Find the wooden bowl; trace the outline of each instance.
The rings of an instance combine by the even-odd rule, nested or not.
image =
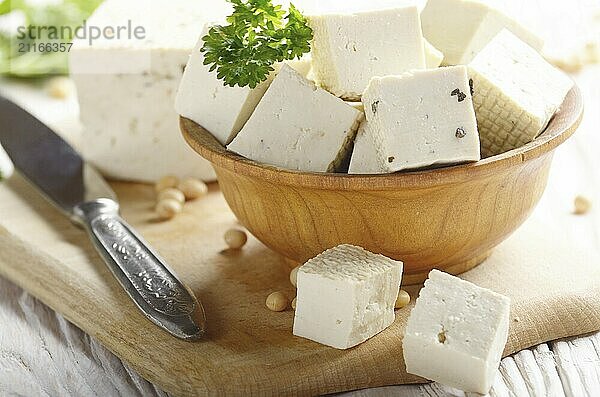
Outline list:
[[[227,151],[209,132],[190,120],[182,118],[180,124],[185,139],[193,149],[212,163],[225,198],[240,222],[265,245],[295,263],[302,263],[329,248],[346,242],[405,262],[403,283],[418,283],[423,281],[431,269],[436,268],[456,275],[482,263],[491,253],[492,249],[514,232],[529,216],[545,190],[554,150],[574,133],[582,118],[583,103],[580,91],[575,87],[571,91],[543,134],[526,146],[472,164],[415,172],[368,176],[295,172],[257,163]]]

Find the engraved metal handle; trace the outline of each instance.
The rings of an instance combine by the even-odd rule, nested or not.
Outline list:
[[[110,199],[100,199],[78,205],[74,211],[75,221],[83,225],[88,232],[95,247],[119,282],[141,311],[153,322],[178,338],[189,340],[199,339],[204,332],[206,320],[203,308],[192,292],[184,285],[166,265],[119,215],[119,205]]]

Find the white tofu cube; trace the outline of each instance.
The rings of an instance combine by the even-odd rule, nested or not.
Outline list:
[[[469,74],[474,83],[474,93],[473,97],[481,140],[483,157],[493,156],[522,146],[532,141],[544,130],[552,117],[559,108],[574,83],[568,76],[550,64],[532,48],[505,29],[491,41],[469,65]]]
[[[410,315],[403,341],[403,351],[407,372],[469,392],[488,393],[494,381],[508,337],[510,309],[510,299],[494,292],[480,287],[440,271],[435,270],[430,273]]]
[[[421,15],[423,32],[426,39],[445,55],[444,64],[449,65],[468,64],[477,54],[482,49],[504,28],[509,30],[538,51],[543,48],[543,40],[514,20],[499,11],[480,1],[474,0],[429,0]]]
[[[332,14],[309,16],[309,22],[314,31],[314,38],[312,47],[314,76],[319,84],[335,95],[350,100],[359,99],[373,76],[383,76],[393,74],[400,74],[406,71],[425,68],[424,42],[422,35],[418,9],[414,5],[396,8],[342,15]]]
[[[402,277],[403,263],[383,256],[371,253],[361,248],[349,245],[341,245],[325,252],[310,260],[299,268],[297,278],[297,299],[293,330],[293,334],[339,349],[345,349],[358,345],[387,328],[395,319],[394,308]]]
[[[438,164],[445,165],[476,161],[480,160],[480,150],[479,137],[466,66],[456,66],[417,71],[399,76],[391,76],[380,78],[373,78],[362,99],[369,127],[378,156],[377,160],[385,172],[394,172],[411,169],[416,169]]]
[[[356,137],[351,159],[348,174],[383,174],[387,172],[383,166],[383,162],[379,161],[379,155],[375,146],[373,133],[370,130],[370,124],[366,121],[362,122]]]
[[[11,177],[14,172],[14,166],[11,160],[0,144],[0,182],[7,179]]]
[[[315,85],[287,65],[284,65],[258,105],[255,111],[237,137],[228,145],[227,149],[253,160],[291,170],[315,172],[336,172],[348,158],[359,124],[363,118],[363,113]]]
[[[189,59],[178,90],[175,105],[176,111],[182,116],[192,120],[206,129],[223,145],[229,144],[245,124],[253,112],[272,81],[273,75],[253,89],[249,87],[233,87],[225,86],[223,81],[217,78],[217,71],[210,71],[210,65],[204,65],[204,54],[199,51],[204,44],[203,38],[213,24],[209,23],[205,26],[204,30]],[[311,56],[306,56],[299,60],[287,61],[291,66],[305,76],[311,71]]]
[[[204,45],[203,38],[208,32],[212,24],[207,24],[196,46],[190,56],[183,75],[176,98],[175,108],[178,113],[202,126],[212,134],[223,145],[228,144],[242,128],[249,118],[272,81],[272,77],[255,88],[245,87],[233,87],[225,86],[223,81],[218,79],[216,71],[210,72],[210,65],[204,65],[204,54],[199,51]]]
[[[444,54],[436,48],[430,43],[425,39],[425,53],[426,65],[427,69],[439,67],[442,63],[444,58]]]
[[[83,125],[82,154],[104,174],[115,179],[145,182],[154,182],[164,175],[193,176],[208,180],[216,179],[212,167],[186,144],[179,129],[179,116],[174,109],[176,91],[190,52],[206,19],[222,13],[226,14],[229,7],[217,0],[208,7],[204,4],[185,0],[171,0],[167,8],[162,0],[106,0],[87,21],[88,25],[101,28],[114,27],[114,38],[99,38],[91,43],[85,39],[75,40],[70,55],[70,69],[77,88],[80,107],[80,118]],[[129,25],[138,32],[137,38],[116,28]]]

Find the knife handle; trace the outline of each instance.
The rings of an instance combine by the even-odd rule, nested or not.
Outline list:
[[[119,282],[141,311],[153,322],[178,338],[189,340],[198,339],[204,332],[206,320],[202,306],[191,291],[182,283],[168,267],[148,246],[144,241],[119,215],[119,206],[115,201],[108,199],[100,199],[78,205],[74,211],[75,221],[85,227],[93,244]]]

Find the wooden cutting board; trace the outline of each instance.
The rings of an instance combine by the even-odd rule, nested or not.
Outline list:
[[[83,232],[74,227],[19,177],[0,185],[0,274],[16,283],[97,339],[154,384],[175,395],[312,395],[385,385],[422,381],[405,373],[401,347],[402,334],[410,308],[397,311],[395,323],[378,336],[349,351],[335,350],[292,335],[293,312],[272,313],[263,306],[266,297],[271,291],[282,290],[294,297],[294,291],[288,280],[289,269],[283,260],[254,239],[240,252],[226,251],[222,237],[227,228],[238,226],[215,184],[207,198],[187,205],[183,214],[171,222],[159,222],[153,214],[154,194],[151,187],[121,183],[113,185],[122,203],[124,217],[139,230],[201,299],[206,309],[209,327],[205,340],[195,343],[176,340],[153,325],[138,312],[98,257]],[[565,237],[530,222],[497,250],[485,264],[465,274],[466,279],[510,296],[512,300],[512,322],[506,355],[545,341],[600,330],[600,259],[559,241]]]

